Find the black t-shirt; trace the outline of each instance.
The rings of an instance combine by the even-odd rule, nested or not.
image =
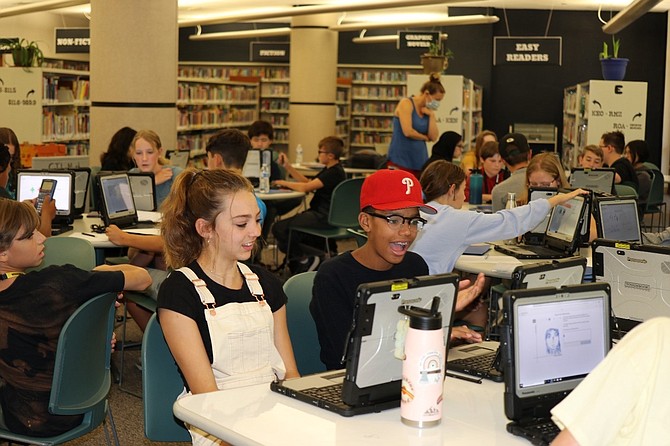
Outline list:
[[[332,194],[333,190],[338,184],[346,179],[346,175],[344,169],[340,163],[337,164],[328,168],[325,168],[319,172],[315,178],[321,180],[323,187],[316,190],[310,204],[310,209],[319,212],[323,214],[328,215],[330,207]]]
[[[639,186],[637,175],[633,166],[627,158],[622,157],[613,162],[610,167],[614,169],[621,179],[620,185],[621,184],[627,185],[632,187],[638,192]]]
[[[197,325],[205,347],[210,363],[213,363],[213,356],[211,340],[208,327],[204,313],[204,307],[192,282],[181,272],[174,271],[163,281],[158,294],[158,308],[171,310],[184,315],[195,321]],[[202,269],[195,260],[188,267],[200,278],[204,280],[209,290],[215,298],[216,308],[230,303],[256,302],[256,298],[250,292],[245,281],[239,290],[227,288],[213,281]],[[287,298],[277,277],[264,268],[253,265],[249,265],[250,269],[258,276],[267,302],[274,313],[287,303]]]
[[[6,424],[11,432],[40,436],[58,435],[81,423],[81,416],[53,415],[47,412],[54,370],[57,341],[64,324],[80,305],[92,298],[104,293],[121,291],[124,286],[123,272],[87,272],[70,265],[49,267],[18,277],[8,289],[0,292],[0,376],[5,384],[0,391],[0,399]]]
[[[356,293],[358,286],[364,283],[414,277],[429,274],[429,268],[421,256],[413,252],[407,252],[402,262],[385,271],[371,270],[360,263],[348,252],[331,259],[321,265],[315,277],[312,299],[310,305],[310,312],[315,322],[321,348],[320,358],[328,369],[339,369],[345,366],[341,361],[347,335],[352,325]]]

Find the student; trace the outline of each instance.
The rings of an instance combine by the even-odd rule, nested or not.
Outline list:
[[[420,176],[420,171],[428,159],[426,141],[436,141],[439,135],[439,131],[437,127],[435,112],[439,107],[440,103],[444,96],[445,90],[439,79],[439,73],[432,73],[429,78],[422,86],[419,94],[400,100],[394,112],[392,137],[388,152],[389,165],[397,168],[411,172],[416,176]]]
[[[570,185],[560,161],[554,153],[550,152],[545,152],[537,155],[532,158],[526,169],[526,186],[521,194],[517,194],[517,201],[523,204],[528,203],[528,188],[553,188],[558,189],[570,187]]]
[[[615,184],[620,184],[627,185],[634,188],[637,193],[639,186],[637,175],[633,166],[629,160],[624,156],[625,140],[624,134],[618,131],[604,133],[601,138],[599,146],[603,151],[603,157],[604,165],[615,169]]]
[[[481,156],[481,149],[486,142],[498,142],[497,136],[493,131],[487,130],[483,130],[478,133],[475,138],[475,145],[474,150],[470,150],[463,155],[460,165],[468,176],[470,174],[471,170],[482,167],[480,162]]]
[[[500,154],[504,162],[511,174],[509,178],[495,186],[492,191],[492,208],[494,212],[498,211],[505,208],[509,192],[514,192],[517,198],[526,191],[526,169],[531,158],[532,154],[526,138],[523,134],[517,133],[512,133],[504,136],[501,140],[499,148]]]
[[[291,378],[299,376],[290,341],[286,320],[286,296],[278,279],[264,268],[252,265],[247,267],[242,262],[249,259],[260,232],[260,212],[249,181],[237,173],[223,169],[200,171],[188,169],[177,178],[163,209],[162,232],[168,265],[176,270],[163,282],[158,295],[158,318],[169,347],[184,379],[185,392],[195,394],[268,382],[276,378]],[[191,428],[192,439],[198,444],[213,444],[201,438],[205,433]]]
[[[642,140],[636,140],[628,142],[624,149],[624,157],[633,165],[638,181],[638,200],[644,211],[644,205],[646,204],[651,187],[652,181],[652,174],[649,168],[645,164],[648,159],[649,154],[646,142]]]
[[[430,274],[448,273],[452,271],[457,260],[469,245],[474,243],[489,242],[512,238],[526,233],[541,223],[552,208],[584,192],[580,189],[567,194],[559,194],[547,199],[534,200],[527,205],[508,210],[504,209],[492,214],[473,212],[462,212],[461,209],[465,201],[464,192],[467,177],[461,168],[445,161],[439,161],[430,165],[423,174],[420,180],[427,204],[438,211],[435,215],[426,215],[427,223],[419,234],[409,250],[421,255],[428,265]]]
[[[318,145],[318,162],[326,166],[313,179],[309,179],[296,170],[291,164],[285,154],[280,154],[278,161],[295,181],[278,180],[273,183],[278,186],[306,193],[314,192],[309,209],[292,217],[276,222],[273,226],[272,231],[277,241],[277,247],[286,254],[288,247],[289,234],[291,226],[305,226],[327,228],[332,194],[336,186],[346,178],[345,172],[339,160],[344,150],[344,141],[337,136],[330,136],[321,140]],[[301,238],[300,234],[296,232],[291,237],[289,267],[294,274],[307,271],[314,271],[318,266],[321,259],[317,256],[306,256],[300,246]]]
[[[161,142],[159,136],[154,132],[150,130],[139,130],[131,142],[131,149],[134,161],[137,167],[130,170],[131,173],[142,172],[153,173],[156,187],[156,202],[159,207],[167,196],[169,192],[175,177],[183,170],[175,166],[167,166],[168,161],[164,158],[164,154]]]
[[[603,165],[603,150],[599,146],[595,145],[586,145],[578,157],[578,163],[580,167],[587,168],[601,168]]]
[[[502,159],[499,153],[498,144],[495,140],[483,144],[479,151],[480,155],[480,167],[477,172],[483,176],[482,193],[482,202],[486,203],[492,200],[492,189],[509,177],[509,173],[504,167]],[[465,172],[468,178],[466,183],[465,198],[467,202],[469,200],[470,174]]]
[[[11,157],[11,169],[8,182],[6,189],[14,199],[17,192],[17,171],[22,168],[20,152],[20,146],[18,138],[14,131],[12,129],[5,127],[0,127],[0,144],[4,144],[8,147]]]
[[[365,283],[427,275],[429,271],[427,264],[418,254],[407,251],[425,222],[419,212],[432,215],[437,211],[430,206],[423,204],[421,186],[418,180],[411,173],[400,170],[380,170],[365,179],[361,190],[359,224],[369,237],[365,245],[351,252],[344,253],[325,262],[317,272],[314,283],[310,312],[316,324],[321,349],[320,358],[328,369],[343,369],[342,357],[346,338],[353,319],[356,290],[359,285]],[[464,310],[480,293],[485,279],[482,273],[471,287],[467,288],[469,281],[462,281],[456,305],[456,311]],[[481,342],[481,336],[465,327],[453,327],[452,338],[459,338],[469,342]]]
[[[667,379],[670,373],[670,344],[666,341],[670,336],[670,318],[658,317],[647,321],[632,330],[615,346],[601,363],[560,403],[551,410],[552,418],[562,430],[551,446],[630,445],[649,445],[668,444],[668,419],[670,415],[670,394]]]
[[[436,160],[443,159],[447,161],[452,162],[454,158],[458,158],[461,156],[463,149],[462,135],[452,131],[447,131],[442,134],[436,143],[432,146],[431,156],[422,167],[422,171],[432,162]]]
[[[81,423],[81,416],[53,415],[48,409],[57,343],[63,325],[80,305],[94,297],[107,292],[119,292],[123,290],[144,290],[151,282],[149,275],[142,269],[128,265],[96,267],[93,272],[82,271],[71,265],[53,266],[37,271],[25,272],[40,265],[44,256],[44,237],[37,229],[39,221],[36,211],[29,203],[0,199],[0,347],[0,378],[3,384],[0,388],[0,426],[18,434],[45,437],[61,434]]]
[[[130,155],[131,145],[134,138],[137,133],[135,130],[129,127],[123,127],[116,132],[111,139],[107,151],[102,153],[100,157],[101,167],[101,171],[129,171],[133,166],[133,159]]]

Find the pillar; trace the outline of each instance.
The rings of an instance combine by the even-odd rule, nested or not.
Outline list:
[[[304,161],[312,161],[317,157],[318,141],[324,137],[335,135],[337,66],[338,52],[338,33],[327,28],[335,24],[338,14],[322,14],[310,16],[292,17],[290,43],[290,60],[289,153],[291,159],[295,159],[295,148],[300,143],[304,149]]]
[[[137,129],[150,129],[156,131],[160,137],[165,150],[177,148],[177,110],[176,106],[178,46],[177,0],[146,1],[128,0],[91,0],[91,40],[90,59],[91,101],[90,117],[91,121],[90,157],[92,165],[99,165],[100,154],[105,151],[113,134],[122,127],[127,126]]]

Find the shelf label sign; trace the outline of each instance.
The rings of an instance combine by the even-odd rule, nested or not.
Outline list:
[[[494,37],[493,65],[515,65],[519,64],[538,65],[562,65],[562,37]]]
[[[250,42],[250,61],[255,62],[290,62],[290,44],[287,42]]]
[[[55,53],[90,53],[90,28],[55,28]]]
[[[427,52],[429,49],[431,44],[440,42],[440,32],[416,32],[398,31],[398,38],[397,49],[407,49],[414,50],[419,49]]]

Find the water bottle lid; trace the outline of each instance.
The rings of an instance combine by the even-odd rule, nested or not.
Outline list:
[[[409,321],[410,328],[421,330],[437,330],[442,328],[442,316],[439,310],[440,300],[439,296],[434,296],[431,308],[427,309],[413,306],[411,307],[404,306],[398,308],[398,312],[406,315],[410,317],[410,323]]]

